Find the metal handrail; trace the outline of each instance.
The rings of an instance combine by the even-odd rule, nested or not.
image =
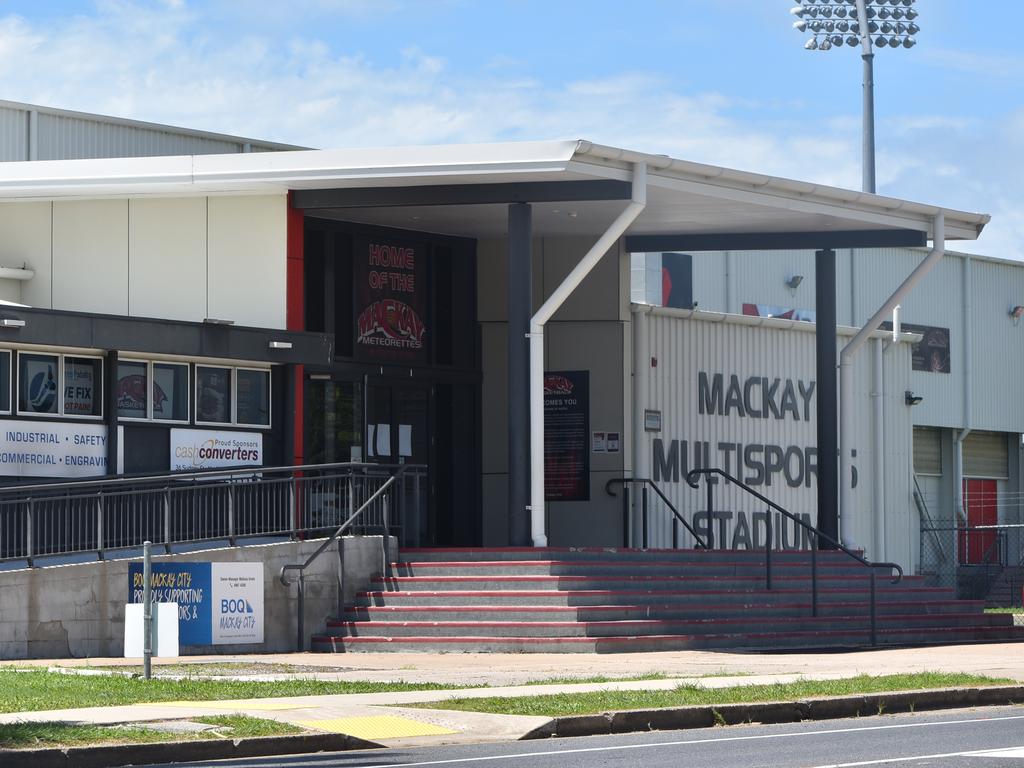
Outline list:
[[[643,522],[642,526],[643,548],[647,549],[647,506],[646,487],[650,486],[672,513],[675,519],[684,526],[694,539],[699,549],[710,549],[709,543],[702,539],[699,535],[661,490],[653,480],[646,478],[614,478],[607,481],[605,485],[605,492],[612,497],[618,495],[612,490],[612,486],[618,484],[623,486],[624,490],[627,483],[640,483],[642,488],[642,510]],[[628,519],[628,498],[624,493],[624,521]]]
[[[304,572],[333,542],[337,541],[352,524],[405,473],[407,467],[401,466],[367,499],[302,563],[293,563],[282,566],[279,573],[279,579],[286,588],[293,583],[287,578],[288,571],[298,571],[297,620],[297,647],[299,651],[304,650],[305,639],[304,624]],[[387,513],[387,501],[385,496],[383,500],[383,520],[382,541],[383,571],[387,574],[389,558],[389,540],[390,532]],[[343,570],[343,546],[339,543],[339,568]]]
[[[821,538],[853,559],[870,569],[870,628],[872,645],[877,645],[877,608],[875,574],[875,568],[885,568],[896,573],[896,577],[890,580],[893,585],[902,581],[903,569],[898,564],[890,562],[872,562],[851,550],[815,526],[811,525],[756,491],[745,483],[719,468],[696,468],[686,474],[686,482],[691,488],[699,489],[697,478],[701,475],[706,476],[709,520],[713,509],[713,485],[710,481],[710,475],[718,475],[789,519],[812,534],[815,540],[811,549],[812,569],[812,616],[818,617],[818,582],[816,549]]]

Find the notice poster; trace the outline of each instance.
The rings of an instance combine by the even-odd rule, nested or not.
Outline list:
[[[906,323],[900,323],[901,332],[920,334],[922,339],[912,345],[912,370],[917,371],[937,373],[950,373],[950,332],[948,328],[930,326]],[[880,327],[885,330],[893,330],[891,321],[884,321]]]
[[[544,407],[545,429],[544,451],[545,469],[545,501],[589,501],[589,463],[591,435],[589,425],[589,371],[546,372],[544,379]]]
[[[354,264],[356,329],[355,349],[357,357],[366,360],[408,363],[428,363],[426,315],[426,273],[424,260],[425,250],[421,245],[356,237],[354,248]]]

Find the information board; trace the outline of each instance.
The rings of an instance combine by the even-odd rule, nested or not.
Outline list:
[[[100,424],[49,422],[38,420],[4,420],[0,429],[0,475],[27,477],[75,478],[107,475],[107,426]]]
[[[588,501],[590,497],[589,472],[590,468],[589,371],[546,372],[544,379],[544,407],[545,429],[544,451],[545,469],[545,501]]]
[[[154,601],[158,603],[178,603],[180,645],[258,644],[264,642],[264,587],[262,563],[219,563],[203,562],[171,563],[159,562],[152,565],[151,582]],[[128,603],[142,603],[144,584],[142,563],[130,563]]]

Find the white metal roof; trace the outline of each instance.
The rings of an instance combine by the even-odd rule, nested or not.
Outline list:
[[[814,231],[898,228],[929,232],[934,215],[944,212],[947,239],[975,239],[991,217],[854,191],[716,167],[580,141],[553,141],[486,144],[344,149],[241,154],[0,163],[0,201],[6,200],[279,193],[301,189],[384,187],[630,178],[631,164],[642,161],[648,164],[648,206],[630,229],[629,234]],[[410,208],[348,209],[333,213],[337,218],[474,236],[501,235],[506,231],[506,205],[451,205]],[[598,234],[622,208],[622,201],[536,205],[533,226],[539,234]]]

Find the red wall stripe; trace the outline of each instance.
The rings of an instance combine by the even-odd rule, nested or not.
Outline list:
[[[304,211],[292,207],[292,195],[290,191],[288,197],[287,220],[286,261],[287,265],[286,280],[286,322],[288,330],[304,330]],[[295,449],[294,464],[299,465],[304,464],[304,439],[303,366],[297,365],[295,372],[295,402],[294,441]]]

